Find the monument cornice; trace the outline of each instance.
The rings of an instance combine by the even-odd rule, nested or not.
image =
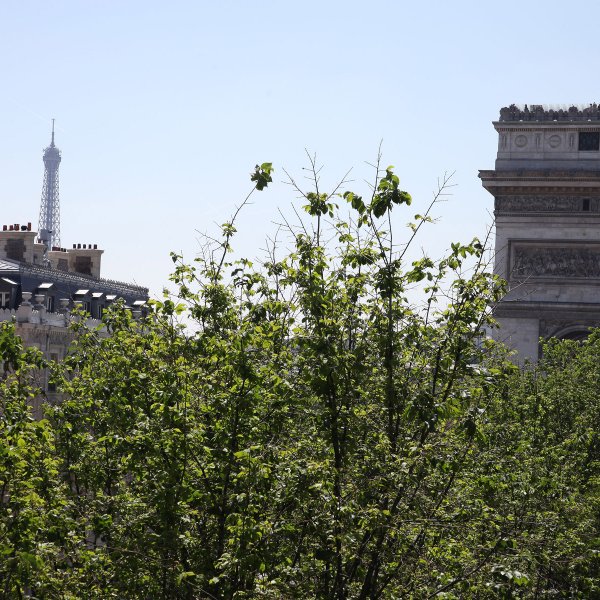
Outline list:
[[[501,221],[505,219],[504,223],[529,223],[532,217],[539,219],[543,217],[553,218],[557,215],[555,211],[547,210],[494,210],[493,214],[496,221]],[[585,219],[586,224],[595,225],[600,225],[600,217],[598,213],[567,211],[562,211],[560,214],[561,217],[567,219],[566,223],[569,224],[575,219]]]
[[[492,312],[495,318],[514,318],[548,320],[560,319],[566,322],[576,323],[582,319],[588,319],[593,323],[600,321],[600,311],[598,304],[590,302],[542,302],[515,300],[501,300],[494,308]]]
[[[578,122],[563,124],[543,122],[534,124],[517,122],[513,123],[493,122],[496,131],[500,133],[521,132],[537,132],[544,131],[561,132],[600,131],[600,123],[586,123]]]
[[[570,317],[569,321],[576,321],[578,317],[583,316],[596,322],[600,321],[600,311],[598,303],[534,301],[512,300],[501,300],[493,309],[493,315],[498,318],[505,317],[511,317],[547,319],[564,319],[566,313]]]
[[[551,193],[587,196],[600,196],[600,187],[592,186],[559,186],[519,185],[500,184],[491,186],[483,185],[488,190],[496,190],[503,195],[520,195],[525,192],[529,195],[546,195]]]
[[[562,185],[553,185],[541,186],[534,183],[530,184],[525,183],[517,185],[512,182],[500,182],[489,184],[484,182],[483,187],[495,196],[496,194],[509,195],[521,195],[525,192],[529,195],[545,195],[551,193],[556,193],[574,195],[580,195],[589,197],[600,196],[600,182],[596,185],[589,184],[576,186]]]
[[[543,170],[529,169],[505,169],[500,170],[479,170],[479,178],[494,179],[500,180],[505,179],[515,179],[533,181],[540,180],[544,181],[553,180],[561,181],[566,179],[576,181],[595,181],[600,182],[600,169],[592,169],[588,170],[580,169],[547,169]]]
[[[539,171],[519,170],[509,171],[481,170],[479,174],[483,187],[494,195],[500,193],[504,195],[510,195],[526,193],[532,195],[553,193],[579,195],[600,195],[600,171],[587,171],[565,170]]]

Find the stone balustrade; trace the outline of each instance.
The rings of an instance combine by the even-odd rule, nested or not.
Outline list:
[[[542,105],[511,105],[500,109],[500,116],[499,120],[503,122],[518,121],[596,121],[600,120],[600,104],[593,103],[588,106],[579,106],[559,107],[555,108]]]
[[[4,321],[8,321],[15,320],[16,318],[16,312],[18,312],[14,309],[7,309],[9,308],[1,309],[0,307],[0,322]]]
[[[23,302],[18,309],[0,308],[0,322],[5,321],[15,321],[18,323],[28,323],[38,325],[47,325],[55,327],[67,327],[76,318],[68,311],[63,311],[55,313],[47,312],[45,308],[37,310],[29,303]],[[101,320],[88,317],[85,321],[86,326],[90,328],[96,328],[102,325]]]

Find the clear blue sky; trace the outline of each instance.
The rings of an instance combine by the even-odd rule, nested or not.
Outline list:
[[[192,258],[198,250],[198,231],[211,231],[227,218],[249,188],[248,174],[256,162],[273,161],[278,182],[284,178],[282,167],[301,176],[305,148],[317,153],[326,181],[333,181],[351,167],[358,189],[382,139],[385,163],[395,165],[403,187],[414,196],[416,213],[428,202],[439,175],[456,170],[454,196],[437,210],[441,222],[424,233],[420,244],[435,258],[452,242],[483,234],[491,219],[492,199],[481,187],[476,171],[493,167],[497,140],[491,124],[500,107],[511,103],[584,104],[600,100],[597,68],[600,3],[590,0],[575,4],[562,2],[389,1],[221,1],[25,0],[0,3],[0,223],[31,221],[37,225],[43,172],[42,151],[49,141],[51,117],[57,118],[56,143],[62,151],[61,178],[62,244],[97,243],[104,249],[103,276],[147,285],[159,294],[172,267],[168,251],[177,250]],[[244,255],[255,256],[278,219],[277,207],[287,212],[294,197],[288,187],[277,183],[242,214],[238,245]]]

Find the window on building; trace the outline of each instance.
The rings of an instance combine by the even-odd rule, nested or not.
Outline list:
[[[579,151],[596,151],[600,150],[600,132],[579,132],[579,145],[578,147]]]
[[[9,308],[10,306],[10,301],[11,293],[9,292],[0,292],[0,308]]]

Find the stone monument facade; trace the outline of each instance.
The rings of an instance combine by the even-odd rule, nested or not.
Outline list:
[[[483,170],[479,173],[483,186],[494,196],[496,232],[494,271],[508,281],[508,292],[494,311],[500,327],[493,335],[516,350],[520,359],[538,360],[540,338],[551,337],[582,339],[588,335],[589,328],[600,326],[600,105],[593,104],[584,108],[573,106],[563,109],[552,109],[539,105],[512,106],[501,109],[499,120],[493,123],[498,135],[498,151],[494,170]]]

